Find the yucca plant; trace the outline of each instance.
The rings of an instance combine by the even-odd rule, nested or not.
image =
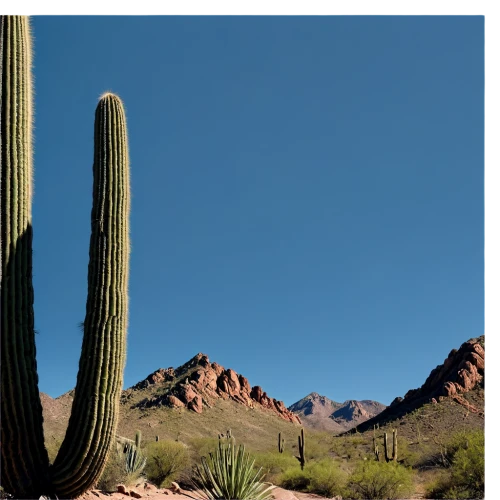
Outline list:
[[[237,452],[234,442],[221,440],[215,453],[210,453],[209,458],[201,457],[201,466],[195,466],[193,481],[196,487],[200,489],[209,500],[223,499],[246,500],[265,500],[270,498],[270,492],[274,487],[262,483],[263,474],[261,469],[254,471],[254,462],[245,451],[245,446],[239,445]]]

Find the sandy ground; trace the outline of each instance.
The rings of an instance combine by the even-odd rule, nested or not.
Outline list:
[[[169,489],[163,488],[157,488],[153,485],[149,483],[144,483],[132,488],[126,488],[124,492],[107,493],[97,490],[93,490],[81,496],[78,500],[129,500],[132,498],[143,498],[149,500],[177,500],[191,499],[192,500],[200,500],[204,498],[198,491],[190,491],[173,487]],[[326,500],[325,498],[318,495],[295,492],[290,491],[277,487],[272,490],[272,496],[274,500]]]
[[[131,488],[126,488],[127,494],[118,492],[112,493],[107,493],[97,490],[93,490],[78,498],[77,500],[130,500],[133,498],[142,498],[146,500],[183,500],[187,499],[196,500],[207,500],[199,492],[173,487],[168,489],[164,488],[158,488],[149,483],[143,483]],[[275,500],[343,500],[340,496],[329,499],[315,494],[296,492],[277,487],[272,490],[272,498]],[[425,497],[421,494],[416,494],[408,500],[419,500]]]

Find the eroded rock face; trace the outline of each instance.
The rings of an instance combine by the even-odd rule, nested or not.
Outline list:
[[[485,340],[475,339],[471,339],[463,344],[458,350],[454,349],[450,352],[444,363],[433,370],[424,384],[421,388],[415,391],[415,397],[424,393],[429,393],[429,397],[450,396],[459,393],[464,393],[470,391],[478,384],[482,382],[484,376],[485,358],[485,354],[484,349],[481,344]]]
[[[270,397],[258,386],[252,387],[246,378],[231,369],[226,369],[216,363],[211,363],[205,354],[200,353],[177,369],[170,368],[158,370],[131,389],[142,389],[148,387],[152,384],[159,384],[181,378],[167,393],[143,400],[137,406],[141,408],[150,408],[164,405],[171,407],[185,407],[200,414],[205,406],[210,406],[217,399],[230,399],[248,407],[254,407],[258,405],[273,412],[283,419],[293,423],[301,423],[300,418],[291,411],[287,409],[283,402]]]
[[[443,363],[432,370],[425,382],[420,388],[409,390],[403,398],[396,398],[390,406],[376,417],[368,423],[372,425],[377,421],[387,421],[407,413],[427,403],[438,401],[443,397],[458,397],[462,394],[472,390],[484,382],[485,357],[484,342],[484,336],[471,339],[461,345],[459,349],[452,349]],[[360,430],[366,429],[360,426]]]
[[[132,387],[134,389],[142,389],[154,384],[159,384],[170,381],[174,380],[175,376],[175,371],[173,367],[165,369],[160,368],[151,374],[144,380]]]

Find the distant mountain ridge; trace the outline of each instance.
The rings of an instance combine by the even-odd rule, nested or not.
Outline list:
[[[258,449],[265,450],[280,432],[288,443],[297,441],[297,425],[302,425],[312,432],[325,431],[334,434],[341,434],[355,427],[360,432],[373,429],[375,423],[390,429],[397,427],[400,434],[411,440],[419,439],[418,428],[429,440],[432,435],[464,428],[481,428],[484,424],[484,336],[467,341],[458,349],[453,349],[445,361],[432,371],[422,387],[408,391],[404,398],[396,398],[389,407],[371,400],[336,402],[315,392],[286,408],[283,402],[270,397],[258,386],[251,386],[246,378],[232,370],[211,362],[206,355],[200,353],[178,368],[158,369],[143,380],[122,392],[120,408],[119,435],[133,437],[137,429],[141,430],[145,440],[154,440],[159,434],[162,439],[180,439],[187,443],[193,437],[214,437],[230,428],[244,442],[253,443]],[[46,442],[50,445],[61,441],[65,432],[73,400],[73,390],[54,399],[41,392]],[[415,409],[420,409],[418,415],[413,413]]]
[[[369,400],[358,401],[354,400],[348,400],[343,403],[336,402],[315,392],[312,392],[304,398],[288,407],[289,410],[300,416],[301,420],[305,426],[319,430],[338,433],[346,431],[372,418],[384,410],[387,407],[381,403],[375,401]]]

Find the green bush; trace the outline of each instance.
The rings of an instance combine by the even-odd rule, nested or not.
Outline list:
[[[199,462],[202,456],[208,456],[210,452],[211,452],[217,448],[219,440],[218,438],[204,437],[194,438],[190,439],[189,444],[193,460],[193,462]]]
[[[189,453],[185,445],[179,442],[164,440],[166,441],[150,442],[146,447],[145,453],[147,460],[144,471],[148,479],[158,487],[165,487],[170,486],[170,482],[178,480],[184,470],[189,466],[190,462]]]
[[[220,440],[215,453],[210,453],[208,459],[202,456],[201,467],[197,466],[194,470],[193,482],[205,495],[209,499],[260,500],[265,500],[269,498],[271,488],[262,483],[262,471],[254,471],[254,461],[245,451],[244,446],[240,445],[237,452],[233,440]]]
[[[347,482],[347,475],[340,467],[338,463],[331,459],[322,459],[321,461],[307,463],[302,471],[299,466],[286,470],[281,476],[279,480],[279,485],[284,488],[292,490],[313,493],[324,496],[330,497],[344,494]]]
[[[428,492],[428,496],[437,499],[461,499],[484,498],[485,469],[484,440],[484,430],[475,430],[477,431],[462,432],[455,434],[449,442],[447,448],[447,457],[451,465],[449,473],[441,480]]]
[[[307,492],[315,493],[329,498],[335,496],[344,494],[345,489],[347,482],[347,474],[340,468],[339,464],[331,459],[324,459],[311,465],[311,481]]]
[[[379,462],[372,460],[368,460],[363,462],[359,463],[349,480],[349,487],[352,498],[367,499],[386,499],[390,500],[394,499],[407,498],[411,495],[413,488],[412,472],[408,469],[392,462]]]
[[[280,476],[279,481],[280,486],[286,489],[297,491],[308,491],[308,488],[311,482],[311,477],[310,464],[306,464],[303,471],[298,465],[293,468],[287,470]]]
[[[280,453],[278,451],[256,452],[252,453],[252,457],[255,461],[254,469],[261,469],[264,475],[263,480],[276,484],[279,478],[284,472],[297,466],[298,462],[296,458],[288,453]]]
[[[414,467],[418,462],[421,458],[421,453],[418,453],[415,445],[410,446],[408,440],[403,437],[398,436],[398,455],[397,457],[398,461],[408,467]],[[383,446],[378,445],[380,449],[383,454]]]
[[[317,460],[329,457],[329,453],[331,446],[331,438],[327,435],[321,434],[317,435],[313,434],[306,434],[305,450],[305,454],[306,462],[310,460]],[[298,454],[298,447],[295,445],[293,450],[294,454]]]

